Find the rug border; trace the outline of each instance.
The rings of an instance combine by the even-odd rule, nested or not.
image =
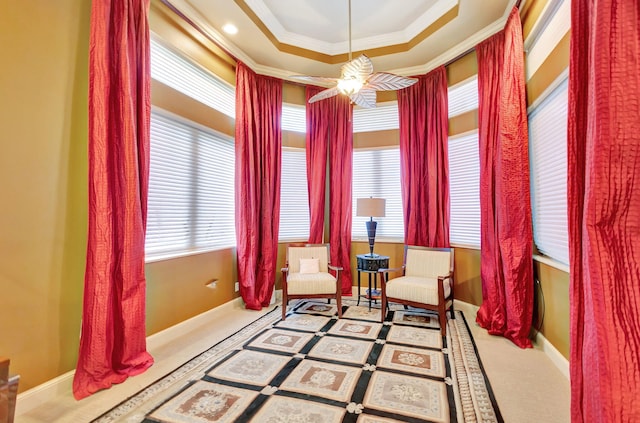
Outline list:
[[[485,369],[480,356],[476,343],[475,339],[469,325],[464,313],[460,310],[456,310],[462,317],[466,328],[470,336],[471,342],[473,346],[475,354],[478,360],[478,364],[483,375],[483,376],[491,402],[496,413],[496,416],[498,423],[504,423],[504,420],[499,408],[497,401]]]
[[[167,377],[192,361],[197,358],[200,357],[229,339],[237,335],[251,326],[256,324],[262,320],[267,320],[274,317],[271,315],[280,310],[281,306],[277,304],[273,309],[267,312],[258,318],[251,322],[214,344],[207,347],[207,348],[188,359],[156,379],[149,383],[141,389],[130,395],[113,407],[92,419],[91,422],[96,422],[104,418],[126,404],[130,400],[140,395],[152,386],[160,382]],[[153,407],[152,410],[156,408],[158,407]],[[187,387],[191,385],[190,382]]]

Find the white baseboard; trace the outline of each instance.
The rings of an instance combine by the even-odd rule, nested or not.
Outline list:
[[[542,349],[549,358],[554,364],[569,381],[570,379],[569,361],[546,339],[542,333],[538,332],[536,335],[534,342],[538,345],[540,345]]]
[[[76,370],[72,370],[57,377],[32,388],[17,395],[16,408],[15,413],[16,417],[27,413],[46,402],[54,401],[56,397],[66,394],[72,390],[72,383],[75,371]]]
[[[22,415],[28,413],[37,407],[62,395],[71,392],[73,379],[75,370],[70,371],[21,393],[17,395],[16,410],[16,416]],[[191,329],[199,326],[211,320],[211,315],[214,313],[224,312],[225,310],[239,308],[244,309],[242,298],[238,297],[226,303],[195,316],[168,328],[147,337],[147,348],[151,353],[155,347],[165,345]]]
[[[552,362],[561,372],[569,380],[569,362],[540,332],[538,332],[533,342],[541,347],[543,351]],[[475,305],[458,300],[455,300],[455,304],[462,304],[473,309],[477,313],[480,307]]]

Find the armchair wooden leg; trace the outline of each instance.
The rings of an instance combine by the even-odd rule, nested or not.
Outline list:
[[[339,291],[336,297],[337,308],[338,314],[339,319],[340,318],[342,317],[342,309],[341,294]]]
[[[441,336],[445,337],[446,335],[446,326],[447,322],[446,311],[446,304],[442,303],[440,304],[438,313],[439,319],[440,328]]]
[[[288,303],[287,296],[285,292],[283,292],[282,305],[282,320],[284,321],[286,318],[287,307]]]
[[[381,323],[385,321],[387,310],[388,305],[385,291],[383,289],[381,297]]]

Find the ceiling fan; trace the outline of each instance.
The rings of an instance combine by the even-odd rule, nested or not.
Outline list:
[[[342,66],[340,78],[297,75],[291,76],[291,78],[314,83],[335,83],[335,86],[322,91],[309,99],[310,103],[332,97],[338,94],[348,95],[351,102],[365,108],[376,108],[376,91],[395,90],[408,87],[416,83],[419,79],[405,77],[389,73],[381,72],[373,73],[373,65],[370,59],[364,54],[352,60],[351,33],[351,0],[349,0],[349,61]]]

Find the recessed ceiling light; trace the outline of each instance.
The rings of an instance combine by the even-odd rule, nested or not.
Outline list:
[[[237,33],[238,32],[238,28],[234,25],[230,23],[227,23],[222,27],[223,31],[227,33],[232,35]]]

